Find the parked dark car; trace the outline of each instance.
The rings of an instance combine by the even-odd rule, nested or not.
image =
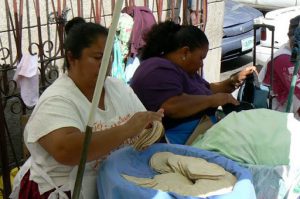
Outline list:
[[[295,6],[300,6],[300,1],[298,0],[261,0],[234,0],[234,1],[249,5],[249,6],[254,7],[261,10],[268,11],[283,8]]]
[[[255,20],[258,20],[264,16],[260,11],[256,9],[243,4],[239,3],[229,0],[225,0],[225,8],[223,29],[222,50],[222,61],[225,61],[233,59],[247,53],[252,50],[254,42],[254,38],[253,25]],[[256,34],[256,43],[258,44],[260,40],[260,31],[258,30]]]

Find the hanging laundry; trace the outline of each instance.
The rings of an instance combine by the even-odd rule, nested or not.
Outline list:
[[[155,18],[153,14],[149,8],[144,6],[128,6],[128,7],[123,8],[122,13],[127,14],[133,19],[133,25],[131,29],[130,39],[127,46],[128,47],[128,51],[124,50],[124,54],[127,53],[126,55],[126,59],[124,59],[124,62],[126,62],[125,71],[125,77],[126,83],[130,83],[130,81],[135,71],[139,65],[140,63],[138,56],[139,50],[143,47],[145,43],[144,38],[144,34],[151,29],[151,28],[156,22]],[[125,14],[124,19],[119,19],[124,21],[121,25],[125,30],[130,27],[129,26],[131,23],[130,24],[129,19]],[[127,39],[128,38],[128,34],[126,34],[125,38]]]
[[[39,97],[39,84],[38,63],[38,59],[37,55],[23,54],[22,58],[20,62],[17,66],[13,80],[16,81],[21,91],[21,97],[26,106],[30,107],[35,106],[37,102]]]
[[[136,56],[141,48],[144,46],[145,42],[143,38],[144,34],[151,29],[151,28],[156,22],[155,18],[152,12],[148,7],[142,6],[131,6],[123,8],[122,13],[126,13],[133,17],[134,22],[131,36],[130,55],[132,56]]]
[[[133,24],[133,18],[127,14],[125,13],[121,13],[119,21],[117,28],[116,35],[114,43],[114,59],[113,61],[111,74],[112,76],[122,80],[125,82],[127,82],[125,75],[125,63],[129,54],[129,48],[130,44],[129,43],[131,35]]]
[[[134,22],[132,17],[129,15],[125,13],[121,13],[118,24],[116,34],[117,39],[120,41],[120,47],[122,55],[123,61],[123,63],[125,66],[124,62],[129,54],[130,40],[131,35]]]
[[[114,59],[112,65],[111,76],[124,81],[125,82],[126,82],[125,77],[124,69],[122,59],[123,61],[122,56],[120,45],[120,44],[119,40],[115,37],[113,49],[114,55]]]

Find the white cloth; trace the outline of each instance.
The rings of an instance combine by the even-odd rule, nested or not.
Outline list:
[[[136,70],[139,66],[140,65],[140,61],[138,57],[136,56],[134,57],[128,57],[127,63],[125,69],[125,79],[127,83],[130,83],[130,81]]]
[[[45,181],[54,189],[56,189],[49,195],[48,199],[55,199],[59,198],[64,199],[69,199],[67,195],[64,192],[69,190],[70,189],[68,185],[69,184],[66,184],[60,187],[57,187],[51,178],[38,166],[32,161],[32,157],[29,157],[15,177],[14,180],[13,188],[12,192],[9,197],[9,198],[14,199],[19,199],[20,185],[22,179],[28,171],[29,171],[30,167],[34,168]]]
[[[64,127],[74,127],[79,129],[84,133],[88,120],[89,112],[91,104],[76,86],[72,80],[67,75],[63,75],[58,79],[44,92],[34,110],[25,128],[24,136],[25,142],[32,156],[32,161],[40,168],[48,174],[56,186],[68,184],[73,190],[73,185],[75,180],[77,167],[66,166],[59,163],[36,142],[44,136],[56,129]],[[93,130],[98,131],[122,124],[128,120],[136,111],[145,111],[144,107],[130,87],[126,85],[119,80],[109,77],[108,76],[104,83],[105,95],[105,110],[97,109],[95,116],[95,122]],[[82,190],[83,198],[92,199],[97,198],[96,179],[99,161],[93,161],[87,163],[82,185]],[[36,168],[31,166],[30,169],[30,179],[37,183],[41,194],[53,188],[41,176]]]
[[[293,98],[290,112],[293,112],[294,113],[294,117],[300,121],[300,117],[297,112],[299,108],[300,100],[294,95],[293,94]],[[287,102],[282,105],[280,104],[276,98],[273,98],[272,105],[272,109],[275,110],[282,112],[286,112],[286,110]]]
[[[9,198],[14,199],[19,199],[20,184],[22,179],[30,168],[31,164],[31,158],[30,156],[27,160],[22,166],[16,175],[13,182],[13,187],[12,192],[9,197]]]
[[[18,84],[20,88],[21,92],[21,97],[25,104],[30,107],[34,106],[37,102],[39,97],[39,84],[38,63],[38,59],[37,55],[23,54],[22,58],[20,62],[17,66],[14,77],[13,78]]]

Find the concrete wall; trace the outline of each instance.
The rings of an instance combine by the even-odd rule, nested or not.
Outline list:
[[[219,81],[220,79],[220,72],[221,62],[220,64],[221,56],[221,48],[223,33],[223,29],[224,7],[224,1],[210,0],[208,2],[208,18],[205,32],[209,40],[210,45],[209,46],[209,52],[205,60],[204,68],[203,70],[205,79],[211,82]]]

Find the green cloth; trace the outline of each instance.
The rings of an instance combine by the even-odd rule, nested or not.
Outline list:
[[[299,165],[299,161],[297,157],[297,151],[300,151],[300,136],[300,122],[293,117],[293,114],[280,112],[266,109],[252,109],[254,110],[243,111],[238,113],[233,112],[209,129],[203,136],[198,138],[193,142],[192,146],[203,149],[217,152],[229,158],[239,162],[257,165],[268,165],[272,166],[279,165],[288,165],[292,162]]]

